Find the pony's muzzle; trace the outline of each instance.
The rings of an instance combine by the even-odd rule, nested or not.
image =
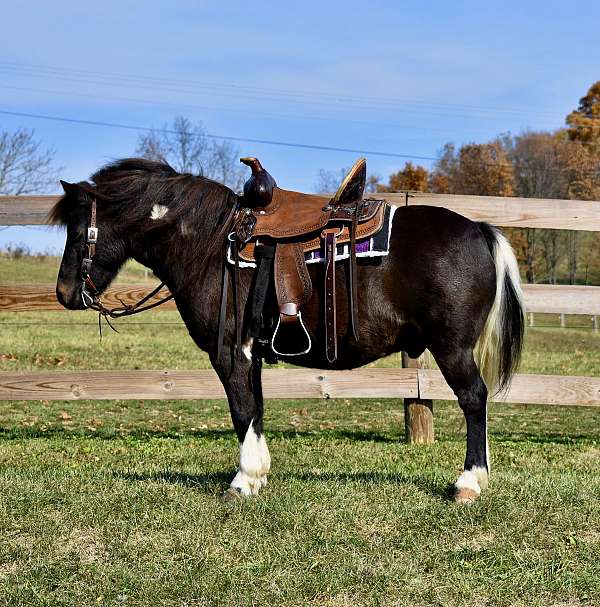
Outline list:
[[[56,296],[59,303],[68,310],[81,310],[86,308],[81,297],[81,290],[78,284],[77,288],[72,288],[58,282],[56,289]]]

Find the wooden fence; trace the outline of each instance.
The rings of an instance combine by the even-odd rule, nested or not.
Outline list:
[[[301,369],[269,369],[264,372],[264,390],[266,398],[404,398],[408,438],[416,442],[430,442],[433,438],[432,400],[455,398],[438,370],[424,368],[417,362],[404,357],[404,368],[392,369],[364,368],[352,371],[324,371]],[[224,398],[223,390],[213,371],[97,371],[0,373],[0,400],[147,399],[181,399]],[[581,230],[600,232],[600,202],[447,195],[413,193],[383,194],[389,202],[399,205],[421,204],[446,207],[475,220],[488,222],[499,226]],[[495,399],[501,402],[600,406],[600,377],[586,377],[518,374],[509,391]],[[600,316],[600,287],[541,285],[523,285],[527,312]],[[14,285],[0,284],[0,310],[14,312],[29,311],[62,310],[55,298],[53,285],[26,284]],[[44,225],[49,208],[57,199],[51,196],[0,197],[0,225]],[[114,286],[106,295],[107,302],[117,304],[119,299],[132,303],[147,291],[147,285]]]

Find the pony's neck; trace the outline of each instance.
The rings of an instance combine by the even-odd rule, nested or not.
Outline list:
[[[145,238],[138,244],[134,244],[132,257],[137,261],[148,268],[175,293],[182,293],[191,285],[197,286],[200,279],[203,283],[211,278],[210,268],[216,265],[216,258],[214,263],[204,264],[204,260],[197,258],[195,248],[191,238],[183,231],[179,230],[165,238],[158,237],[152,240]]]
[[[169,289],[175,296],[177,307],[192,337],[202,349],[209,351],[215,334],[218,321],[223,257],[218,253],[207,259],[198,254],[198,243],[207,242],[205,237],[184,220],[175,225],[169,226],[164,233],[157,232],[151,238],[147,234],[141,237],[139,242],[134,242],[132,247],[134,259],[151,270]]]

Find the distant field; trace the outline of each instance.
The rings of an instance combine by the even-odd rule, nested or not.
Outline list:
[[[0,283],[55,283],[61,261],[61,257],[49,256],[25,256],[15,259],[0,251]],[[125,264],[116,280],[117,283],[142,282],[154,280],[152,273],[136,262],[131,261]]]
[[[449,487],[459,471],[464,454],[464,427],[456,403],[435,402],[437,443],[428,447],[403,444],[403,413],[401,401],[361,400],[268,401],[265,424],[274,464],[270,482],[260,498],[230,506],[219,498],[235,470],[237,447],[225,401],[0,402],[0,605],[133,605],[137,606],[266,605],[324,606],[379,605],[574,606],[600,604],[600,409],[492,404],[490,408],[492,485],[479,503],[465,510],[449,501]],[[120,335],[107,331],[100,343],[93,313],[0,313],[0,371],[48,369],[207,368],[207,357],[195,348],[175,312],[156,312],[119,322]],[[600,336],[588,330],[533,328],[528,334],[522,372],[600,376]],[[0,259],[0,282],[52,282],[57,260]],[[137,282],[147,279],[142,268],[130,265],[124,279]],[[398,365],[398,357],[391,357],[377,364]]]

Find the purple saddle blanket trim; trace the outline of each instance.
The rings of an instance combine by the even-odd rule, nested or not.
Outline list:
[[[388,255],[390,246],[393,217],[397,207],[392,205],[386,205],[383,223],[381,230],[373,237],[357,240],[356,245],[356,254],[358,258],[379,257],[383,257]],[[305,254],[306,264],[318,263],[324,261],[323,251],[319,250]],[[336,248],[336,262],[349,258],[349,244],[338,244]],[[255,263],[243,261],[239,259],[239,267],[256,267]],[[227,253],[227,260],[230,264],[234,264],[231,247],[229,247]]]

